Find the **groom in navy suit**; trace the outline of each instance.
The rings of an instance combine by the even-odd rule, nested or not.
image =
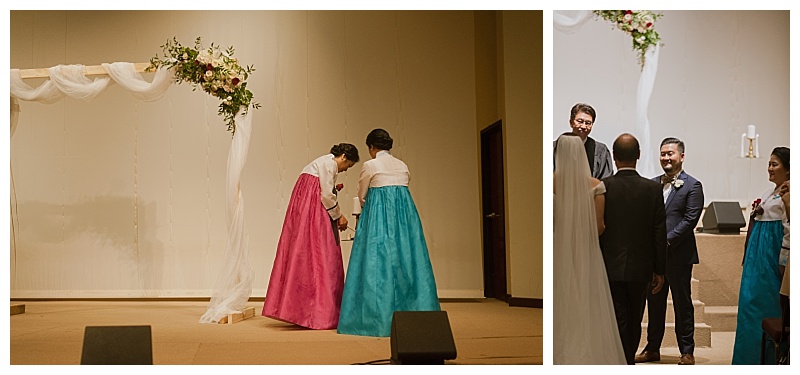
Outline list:
[[[699,262],[694,230],[697,225],[704,206],[704,197],[701,182],[688,174],[682,169],[685,147],[683,142],[676,138],[666,138],[661,142],[660,162],[665,174],[652,179],[662,184],[666,214],[667,244],[668,244],[666,273],[664,286],[659,293],[647,295],[648,318],[647,335],[647,344],[643,351],[635,357],[635,362],[660,361],[660,348],[665,330],[665,318],[667,307],[668,290],[671,291],[675,316],[675,332],[681,357],[679,364],[686,365],[694,365],[694,310],[691,293],[692,267]]]

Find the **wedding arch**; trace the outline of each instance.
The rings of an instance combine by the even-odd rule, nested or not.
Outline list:
[[[10,118],[10,131],[13,138],[18,122],[20,113],[19,100],[52,104],[67,96],[88,102],[99,96],[112,84],[119,84],[139,100],[155,101],[160,99],[172,83],[185,81],[194,82],[190,79],[182,79],[178,71],[180,67],[155,64],[151,63],[132,63],[126,62],[104,63],[98,66],[70,65],[60,65],[43,69],[11,69],[10,76],[11,95]],[[246,160],[250,141],[253,111],[245,107],[226,112],[226,120],[233,134],[227,162],[226,193],[227,239],[222,261],[207,310],[200,319],[200,323],[219,323],[231,314],[241,313],[252,292],[253,270],[249,259],[248,234],[244,220],[244,201],[240,186],[241,176]],[[29,78],[48,78],[34,89],[22,81]],[[151,82],[147,82],[140,74],[155,67],[155,74]],[[239,103],[229,95],[223,104]],[[86,76],[101,76],[91,80]],[[230,58],[232,47],[226,56]],[[213,67],[209,61],[209,70]],[[214,61],[214,68],[219,68]],[[247,73],[252,70],[248,66]]]
[[[570,16],[566,11],[554,11],[553,17],[555,29],[568,34],[575,33],[588,21],[597,16],[613,23],[615,27],[627,33],[633,37],[633,48],[639,52],[639,60],[641,71],[637,89],[636,110],[636,126],[635,131],[640,142],[641,149],[651,150],[650,127],[648,116],[649,101],[653,90],[658,67],[659,53],[661,44],[658,35],[653,29],[653,22],[661,15],[655,15],[649,11],[601,11],[581,10]],[[657,175],[652,155],[649,151],[641,154],[639,166],[641,174],[647,176]],[[631,25],[638,22],[643,22],[639,30]],[[639,16],[651,18],[642,20]]]

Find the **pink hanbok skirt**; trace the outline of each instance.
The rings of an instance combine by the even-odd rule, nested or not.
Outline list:
[[[338,322],[344,281],[343,262],[338,237],[331,219],[321,202],[320,182],[318,177],[303,173],[298,179],[292,193],[287,210],[261,315],[313,329],[336,329]]]

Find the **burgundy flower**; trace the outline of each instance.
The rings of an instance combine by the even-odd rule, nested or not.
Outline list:
[[[343,184],[337,184],[335,187],[337,191],[341,191],[343,188]]]
[[[206,70],[212,70],[213,68],[212,64],[210,63],[209,62],[206,66]]]
[[[232,85],[234,85],[234,86],[238,84],[240,82],[239,78],[233,78],[232,81]]]

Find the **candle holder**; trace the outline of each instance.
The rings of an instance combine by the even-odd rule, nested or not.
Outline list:
[[[743,158],[759,158],[758,141],[759,135],[755,133],[755,125],[748,125],[748,132],[741,135],[741,145],[740,156]],[[748,141],[747,153],[745,153],[745,139],[749,140]]]

